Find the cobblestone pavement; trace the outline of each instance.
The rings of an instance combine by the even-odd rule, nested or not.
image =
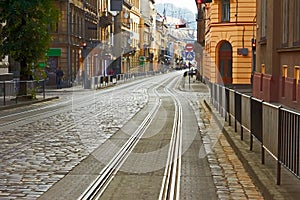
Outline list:
[[[241,162],[235,154],[235,153],[218,127],[213,120],[210,120],[209,126],[207,127],[205,131],[202,131],[202,135],[204,142],[205,147],[207,154],[208,161],[209,161],[211,170],[216,187],[219,199],[264,199],[262,195],[258,189],[253,183],[247,172],[245,170]],[[213,146],[210,145],[213,144]]]
[[[185,84],[181,90],[185,91],[185,95],[190,101],[195,111],[196,116],[198,119],[198,125],[201,131],[201,135],[204,145],[200,153],[199,157],[207,157],[209,163],[216,189],[217,194],[219,199],[238,199],[256,199],[254,200],[264,199],[258,188],[254,184],[249,175],[244,168],[241,162],[227,141],[221,130],[212,117],[210,112],[204,104],[203,101],[205,98],[209,102],[209,95],[207,87],[200,83],[196,83],[195,79],[192,79],[192,82],[189,88],[187,80],[185,80]]]
[[[95,98],[91,104],[83,108],[76,104],[71,110],[45,118],[20,126],[8,131],[0,131],[0,199],[36,199],[58,181],[62,178],[75,166],[92,152],[97,147],[118,130],[147,103],[148,99],[146,88],[132,88],[101,95],[101,98]],[[208,98],[207,88],[198,88],[192,87],[189,93],[183,91],[185,96],[189,99],[195,110],[204,143],[203,151],[199,152],[199,156],[207,156],[209,162],[219,199],[263,199],[259,191],[254,185],[238,159],[222,134],[221,131],[212,119],[201,103],[201,99]],[[64,99],[72,99],[91,93],[86,91],[62,91]]]
[[[37,198],[46,191],[55,183],[62,178],[75,166],[82,160],[88,156],[91,152],[121,127],[147,103],[147,93],[145,89],[131,88],[131,90],[123,90],[101,95],[101,97],[94,100],[90,105],[83,108],[76,104],[71,110],[32,122],[25,125],[17,126],[14,129],[6,131],[0,131],[0,199],[21,199],[19,198],[33,199]],[[64,91],[65,100],[79,97],[86,94],[86,92],[74,92]]]

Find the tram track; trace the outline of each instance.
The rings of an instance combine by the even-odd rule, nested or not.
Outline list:
[[[105,167],[100,173],[100,174],[96,179],[88,188],[82,195],[82,196],[78,198],[83,200],[94,199],[98,199],[101,195],[118,170],[122,165],[123,164],[130,153],[136,145],[154,118],[161,104],[162,103],[158,100],[155,105],[155,106],[149,113],[143,121],[138,128],[133,134],[126,142],[112,159]]]
[[[175,112],[172,131],[166,165],[161,188],[159,196],[159,199],[179,199],[180,185],[181,158],[182,132],[182,106],[179,100],[175,95],[174,92],[167,88],[169,86],[164,86],[164,92],[173,99],[175,106]],[[152,109],[139,126],[134,133],[126,142],[120,149],[106,166],[102,170],[99,175],[77,200],[83,200],[100,199],[105,190],[116,175],[118,171],[126,160],[143,135],[154,119],[161,105],[161,101],[159,100]],[[156,88],[154,92],[156,96],[160,99],[161,94],[158,93]]]
[[[25,149],[31,149],[33,144],[35,144],[55,138],[60,138],[62,134],[70,132],[72,135],[78,124],[86,124],[93,117],[94,120],[102,114],[101,112],[93,112],[100,109],[90,110],[94,107],[103,105],[95,105],[96,100],[106,95],[113,97],[115,96],[109,91],[102,91],[88,95],[82,96],[62,102],[55,102],[49,106],[42,105],[43,107],[28,111],[22,111],[22,113],[15,113],[0,117],[0,123],[3,122],[5,123],[0,124],[1,134],[6,132],[1,128],[10,126],[16,128],[9,131],[12,133],[15,130],[19,132],[20,138],[16,141],[14,141],[14,145],[7,145],[0,154],[2,158],[7,160],[12,159]],[[156,126],[153,120],[157,121],[156,116],[160,109],[163,100],[165,106],[167,102],[175,102],[174,104],[178,107],[174,96],[166,87],[175,80],[177,80],[173,74],[172,76],[168,76],[164,79],[148,79],[126,87],[126,91],[122,91],[122,93],[128,91],[132,92],[141,88],[149,91],[148,98],[152,99],[151,103],[148,102],[146,105],[148,109],[143,109],[142,116],[146,116],[137,121],[139,122],[135,128],[133,135],[129,134],[129,140],[127,137],[120,143],[122,147],[117,154],[113,156],[101,170],[99,170],[99,176],[87,190],[87,192],[84,192],[80,199],[98,199],[103,193],[117,174],[119,170],[136,146],[144,134],[150,126]],[[54,120],[57,117],[61,117],[62,120],[64,115],[68,116],[68,123],[61,123],[62,126],[56,126],[52,128],[51,124],[49,122],[49,131],[43,131],[46,129],[41,128],[42,132],[38,132],[39,129],[37,125],[42,124],[37,121],[46,119],[52,115]],[[36,134],[31,137],[22,137],[21,132],[22,126],[27,123],[29,127],[37,126]],[[171,137],[172,122],[174,123],[172,132],[176,132],[174,127],[181,123],[180,120],[173,120],[173,116],[174,112],[173,107],[173,103],[171,103],[172,107],[170,122],[170,129],[167,138]],[[72,111],[83,109],[81,108],[88,109],[86,114],[73,113],[79,117],[75,119],[72,124]],[[10,117],[16,117],[7,125],[3,119],[7,119]],[[174,158],[180,156],[180,150]],[[177,136],[172,136],[172,141],[174,137],[178,140]],[[176,152],[175,148],[169,151]],[[115,94],[119,94],[116,88]],[[176,114],[179,109],[176,108]],[[30,134],[26,131],[26,135]],[[157,196],[160,192],[156,192]],[[77,198],[79,194],[74,197]],[[174,146],[172,143],[170,146]]]
[[[181,165],[182,143],[182,106],[179,100],[170,89],[166,88],[165,87],[165,91],[171,95],[174,101],[175,105],[175,114],[171,140],[170,141],[169,151],[164,174],[161,189],[158,200],[173,200],[180,199],[180,187]]]
[[[77,200],[84,200],[99,199],[103,193],[115,176],[122,165],[138,143],[139,141],[154,119],[161,106],[162,102],[161,103],[160,95],[157,91],[157,89],[167,82],[169,82],[169,78],[163,82],[157,85],[152,89],[152,93],[155,95],[156,101],[152,109],[151,110],[131,136],[123,145],[115,155],[110,161],[102,170],[97,177],[82,194]]]

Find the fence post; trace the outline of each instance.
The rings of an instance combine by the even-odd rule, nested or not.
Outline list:
[[[253,141],[252,128],[253,124],[252,126],[252,117],[253,113],[252,112],[253,109],[252,106],[253,108],[252,104],[253,98],[251,95],[250,100],[250,121],[251,121],[250,125],[251,123],[250,127],[251,125],[250,130],[250,151],[254,150],[253,149]]]
[[[277,158],[277,179],[276,184],[279,185],[281,184],[281,148],[282,148],[281,144],[282,132],[282,128],[280,124],[282,121],[282,117],[281,110],[282,106],[280,105],[278,109],[278,120],[277,124],[278,128],[278,145],[277,149],[278,147]]]
[[[6,88],[5,81],[3,81],[4,85],[3,93],[4,95],[4,101],[3,102],[5,106],[6,104],[6,99],[5,101],[6,97]]]
[[[265,151],[263,139],[264,136],[263,135],[262,128],[261,131],[261,163],[264,164],[265,164]],[[263,112],[263,101],[261,104],[261,111]],[[262,112],[261,115],[261,121],[263,121],[263,114]],[[261,126],[263,126],[262,124]]]
[[[230,111],[229,109],[228,120],[229,126],[231,126],[231,116]]]
[[[225,121],[228,121],[228,117],[227,119],[229,112],[229,108],[230,104],[229,99],[229,89],[225,87],[225,108],[226,106],[225,111]]]
[[[220,113],[222,118],[223,117],[222,112],[222,87],[220,84],[218,87],[218,98],[219,106],[218,104],[219,115]]]

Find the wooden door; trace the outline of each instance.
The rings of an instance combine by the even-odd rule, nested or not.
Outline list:
[[[219,74],[219,77],[218,81],[220,84],[220,82],[224,84],[232,84],[232,47],[230,43],[228,42],[226,42],[222,44],[219,49],[219,64],[218,68],[220,76]]]

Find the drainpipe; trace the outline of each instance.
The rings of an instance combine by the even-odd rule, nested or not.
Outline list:
[[[252,46],[252,75],[251,79],[253,82],[253,78],[256,68],[256,48],[254,52],[253,48]],[[252,35],[252,42],[255,41],[255,30],[254,32],[256,24],[256,22],[255,24],[257,16],[256,14],[253,19]],[[253,45],[252,43],[251,45]]]

